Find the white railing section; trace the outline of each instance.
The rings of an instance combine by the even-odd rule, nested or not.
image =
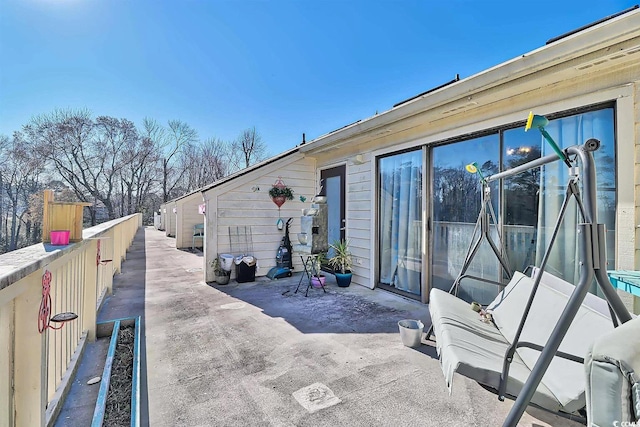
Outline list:
[[[141,224],[141,214],[136,214],[83,230],[83,241],[63,247],[39,244],[0,256],[0,426],[45,426],[53,421],[68,389],[72,375],[87,341],[95,339],[97,311],[103,299],[112,289],[113,275],[118,272],[135,235]],[[42,316],[42,308],[47,301],[44,283],[49,285],[51,315],[68,312],[77,314],[78,318],[67,323],[60,329],[47,328],[46,315]],[[58,323],[50,322],[51,327],[60,327]]]

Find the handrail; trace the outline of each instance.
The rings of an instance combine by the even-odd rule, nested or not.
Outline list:
[[[54,422],[86,343],[95,339],[97,312],[104,297],[111,291],[114,275],[119,271],[142,220],[141,214],[134,214],[83,230],[83,241],[63,246],[56,246],[41,243],[0,255],[0,377],[7,380],[0,381],[0,426],[45,426]],[[38,326],[50,315],[70,311],[79,316],[59,330]],[[52,303],[41,306],[44,280],[48,297]],[[41,307],[50,307],[50,312],[42,314]]]

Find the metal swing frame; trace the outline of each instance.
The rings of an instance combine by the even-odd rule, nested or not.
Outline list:
[[[487,182],[482,179],[482,203],[480,212],[474,230],[472,239],[460,272],[453,284],[449,292],[457,296],[460,284],[463,279],[472,279],[496,285],[504,288],[505,284],[502,282],[476,276],[466,274],[483,241],[486,241],[495,255],[508,279],[510,280],[513,274],[509,265],[509,261],[504,246],[504,241],[500,232],[499,227],[493,207],[491,203],[491,190]],[[492,224],[496,226],[496,230],[500,247],[495,243],[492,237],[490,228]]]
[[[468,274],[467,272],[481,245],[485,241],[488,243],[492,251],[498,260],[507,279],[510,280],[513,275],[504,245],[504,241],[502,237],[496,215],[491,202],[491,190],[489,184],[486,180],[481,179],[482,191],[482,200],[480,212],[477,219],[469,246],[464,259],[463,265],[458,275],[454,281],[448,293],[457,296],[461,281],[465,279],[471,279],[505,288],[506,284],[502,282]],[[499,244],[496,243],[491,235],[491,225],[496,227]],[[433,332],[433,325],[431,325],[426,334],[428,340]]]
[[[563,357],[578,362],[582,359],[558,351],[559,347],[585,298],[594,277],[608,303],[614,326],[631,320],[631,316],[610,282],[607,274],[606,257],[605,225],[597,222],[596,189],[596,170],[592,152],[600,148],[600,142],[595,139],[588,139],[584,145],[570,147],[564,150],[566,160],[555,154],[545,156],[504,172],[493,175],[486,178],[487,183],[510,177],[529,170],[560,160],[564,160],[570,168],[570,178],[556,224],[534,282],[531,294],[523,313],[514,341],[509,348],[505,356],[498,395],[500,400],[504,400],[509,368],[517,347],[527,347],[541,352],[537,361],[503,424],[509,427],[517,425],[554,357]],[[547,342],[544,346],[526,342],[518,342],[530,310],[561,224],[566,214],[568,203],[573,197],[576,201],[583,222],[578,225],[580,278]],[[583,193],[581,194],[578,184],[580,179],[578,168],[574,165],[579,159],[582,166],[583,180]],[[567,160],[573,155],[573,160]]]

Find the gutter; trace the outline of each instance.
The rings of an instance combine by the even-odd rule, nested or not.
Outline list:
[[[464,97],[499,86],[550,67],[569,61],[640,35],[640,10],[636,9],[630,12],[566,37],[553,43],[549,44],[442,88],[430,92],[377,115],[355,123],[342,129],[321,136],[299,148],[302,153],[309,153],[327,146],[346,141],[358,135],[363,134],[444,105]]]

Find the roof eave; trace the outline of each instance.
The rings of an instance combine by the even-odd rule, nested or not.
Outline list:
[[[337,144],[359,135],[421,113],[464,97],[504,84],[522,77],[624,41],[640,34],[640,10],[635,10],[579,32],[488,69],[469,77],[374,116],[355,123],[340,130],[320,136],[300,148],[301,152],[308,153],[319,150],[331,144]]]

